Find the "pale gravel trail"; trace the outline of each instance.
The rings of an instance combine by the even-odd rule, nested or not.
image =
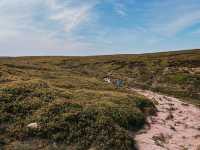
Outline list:
[[[149,91],[136,89],[132,90],[136,92],[147,97],[153,101],[156,105],[158,111],[156,116],[149,117],[147,120],[149,125],[139,132],[137,134],[135,137],[139,150],[200,150],[200,109],[191,104],[187,104],[175,98],[163,95]]]

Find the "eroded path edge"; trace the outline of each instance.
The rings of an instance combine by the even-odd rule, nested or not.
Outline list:
[[[147,124],[144,129],[140,131],[135,135],[135,139],[139,150],[200,150],[200,109],[193,105],[183,102],[176,98],[167,96],[150,91],[137,89],[132,89],[133,91],[138,93],[152,100],[156,106],[158,111],[156,116],[152,116],[147,118]]]

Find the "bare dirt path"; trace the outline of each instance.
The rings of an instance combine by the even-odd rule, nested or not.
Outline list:
[[[184,103],[175,98],[159,94],[149,91],[144,90],[132,89],[135,91],[142,95],[143,95],[153,100],[156,105],[158,111],[156,116],[149,117],[147,120],[149,124],[134,137],[137,143],[139,150],[200,150],[200,109],[191,104]]]

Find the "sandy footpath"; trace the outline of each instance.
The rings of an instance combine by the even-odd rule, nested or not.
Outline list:
[[[158,111],[156,116],[149,117],[147,120],[149,124],[134,137],[137,143],[139,150],[200,150],[200,109],[196,107],[191,104],[187,104],[178,100],[178,99],[155,93],[154,92],[135,89],[132,89],[135,91],[142,95],[143,95],[153,100],[156,105]]]

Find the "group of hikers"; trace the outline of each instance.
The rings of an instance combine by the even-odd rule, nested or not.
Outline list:
[[[120,88],[124,86],[124,81],[121,79],[112,78],[111,76],[105,76],[104,79],[105,82],[114,84],[117,88]]]

